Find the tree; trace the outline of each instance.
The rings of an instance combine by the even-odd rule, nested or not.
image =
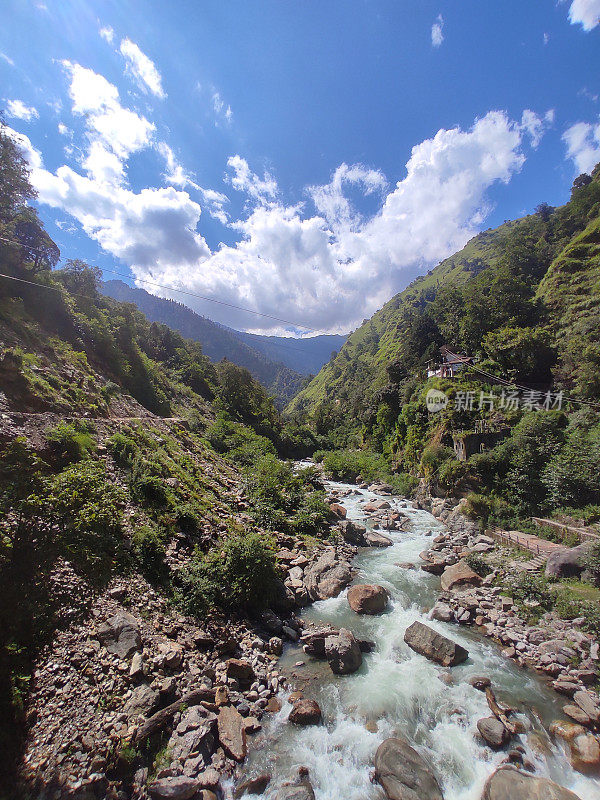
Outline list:
[[[574,179],[572,186],[572,191],[582,188],[588,185],[593,181],[590,175],[585,173],[583,173]]]
[[[8,133],[4,122],[0,118],[0,224],[10,221],[20,209],[24,207],[27,201],[36,197],[36,193],[29,180],[29,168],[26,160],[16,142]]]

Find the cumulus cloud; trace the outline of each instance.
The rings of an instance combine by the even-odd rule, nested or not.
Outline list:
[[[147,119],[137,133],[139,121],[117,132],[117,142],[113,148],[106,137],[111,125],[102,118],[134,113],[121,106],[116,88],[99,75],[76,65],[67,64],[74,113],[85,117],[88,144],[81,162],[81,173],[65,164],[54,172],[44,168],[40,154],[24,134],[15,134],[28,157],[39,201],[67,213],[107,252],[126,263],[139,281],[146,279],[283,319],[291,319],[317,330],[346,331],[368,316],[417,275],[464,245],[480,228],[491,208],[486,191],[497,182],[506,183],[525,163],[524,144],[537,144],[549,119],[527,110],[520,121],[511,120],[504,112],[491,111],[468,128],[442,129],[413,148],[402,178],[390,187],[381,171],[361,164],[341,164],[324,184],[308,187],[302,203],[285,203],[273,174],[255,172],[240,154],[229,157],[225,181],[247,198],[242,219],[228,220],[226,196],[217,190],[202,188],[180,163],[174,150],[165,142],[155,142]],[[164,187],[133,191],[127,184],[126,167],[129,155],[142,147],[154,147],[164,161]],[[184,300],[201,313],[234,327],[273,332],[281,329],[273,320],[188,296]],[[210,249],[199,230],[202,207],[238,234],[238,242]],[[161,290],[162,295],[180,298],[177,293]]]
[[[572,24],[581,24],[585,31],[589,31],[596,27],[600,22],[600,0],[573,0],[569,9],[569,19]]]
[[[10,118],[17,118],[28,122],[39,117],[38,111],[32,106],[28,106],[17,98],[16,100],[8,100],[5,111],[6,115]]]
[[[562,137],[567,147],[567,158],[572,160],[578,173],[590,173],[595,166],[600,160],[600,121],[595,123],[578,122],[567,129]]]
[[[555,117],[555,110],[551,109],[547,111],[542,119],[536,113],[529,109],[525,109],[522,114],[521,125],[522,130],[530,136],[531,140],[531,144],[534,149],[538,147],[547,127],[553,124]]]
[[[126,62],[126,70],[133,78],[141,89],[145,92],[149,92],[158,97],[164,99],[166,95],[162,87],[162,81],[160,73],[152,60],[145,54],[141,50],[137,44],[126,38],[121,41],[120,46],[120,51]]]
[[[433,24],[431,30],[431,39],[433,47],[440,47],[444,40],[443,30],[444,22],[442,14],[440,13]]]

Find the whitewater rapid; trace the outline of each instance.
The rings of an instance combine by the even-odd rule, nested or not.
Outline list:
[[[365,501],[384,499],[410,517],[409,532],[384,531],[394,542],[387,548],[362,548],[353,563],[358,572],[354,582],[380,584],[389,591],[391,600],[386,613],[375,617],[359,616],[349,608],[345,592],[336,598],[318,602],[304,611],[303,618],[349,628],[357,635],[377,643],[374,652],[365,656],[360,671],[348,676],[333,676],[326,662],[310,660],[297,645],[288,647],[279,665],[291,678],[291,686],[320,703],[325,724],[301,728],[286,722],[291,706],[284,697],[281,712],[263,717],[264,728],[253,742],[243,772],[247,778],[267,771],[273,776],[265,797],[273,796],[279,786],[300,764],[308,767],[317,800],[382,800],[384,791],[371,781],[373,758],[379,743],[398,732],[405,736],[432,767],[441,784],[445,800],[480,800],[485,781],[507,754],[492,752],[481,740],[475,723],[490,714],[485,695],[468,684],[469,676],[488,675],[498,699],[520,710],[519,717],[527,731],[513,740],[510,746],[523,745],[537,772],[574,791],[583,800],[600,800],[600,782],[573,771],[565,754],[549,738],[545,730],[552,720],[562,718],[561,700],[534,672],[522,669],[500,654],[499,648],[473,629],[429,620],[427,613],[439,594],[439,578],[420,571],[401,568],[399,562],[419,564],[418,554],[430,545],[432,537],[446,529],[435,517],[401,498],[383,496],[342,483],[328,482],[327,489],[353,493],[341,498],[349,519],[370,526],[361,508]],[[411,651],[403,640],[405,629],[418,619],[466,647],[471,655],[466,663],[447,670]]]

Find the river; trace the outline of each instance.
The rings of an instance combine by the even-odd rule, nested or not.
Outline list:
[[[244,772],[245,777],[267,772],[273,775],[267,797],[302,764],[308,767],[317,800],[381,800],[384,796],[380,787],[370,781],[375,750],[385,738],[401,732],[432,766],[442,786],[445,800],[480,800],[485,780],[507,753],[493,753],[480,738],[475,725],[480,718],[490,716],[485,696],[467,682],[471,675],[488,675],[498,698],[520,710],[518,717],[528,729],[511,743],[522,745],[539,773],[574,791],[583,800],[600,800],[600,782],[573,771],[563,751],[551,742],[545,729],[553,719],[565,718],[560,706],[565,702],[532,671],[524,670],[500,654],[500,649],[474,629],[428,620],[427,612],[439,594],[439,578],[418,570],[400,568],[398,562],[419,563],[418,555],[445,526],[429,514],[401,498],[378,495],[343,483],[327,482],[327,488],[355,492],[340,499],[350,519],[370,526],[360,507],[365,500],[384,499],[410,516],[409,532],[386,532],[394,542],[389,548],[361,548],[353,564],[358,570],[355,582],[380,584],[389,591],[391,600],[386,613],[372,617],[356,615],[348,606],[345,592],[333,599],[321,601],[304,610],[303,618],[349,628],[358,636],[376,641],[376,650],[365,656],[360,671],[348,676],[333,676],[326,662],[310,660],[297,645],[288,646],[279,664],[293,687],[320,704],[325,724],[302,728],[286,722],[291,706],[284,698],[281,712],[263,717],[264,727],[252,743]],[[403,641],[405,629],[417,618],[466,647],[471,657],[463,664],[446,670],[412,651]],[[450,684],[440,678],[450,674]]]

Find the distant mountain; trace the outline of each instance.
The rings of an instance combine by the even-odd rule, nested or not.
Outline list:
[[[304,381],[304,376],[287,366],[281,356],[276,360],[267,356],[245,341],[238,332],[220,325],[198,314],[182,304],[172,300],[157,297],[142,289],[131,287],[119,280],[110,280],[103,283],[101,290],[104,294],[119,301],[133,303],[147,316],[150,321],[162,323],[179,332],[185,337],[193,339],[201,343],[204,353],[215,363],[225,358],[238,365],[247,368],[253,376],[274,395],[282,406],[292,398],[300,389]]]
[[[324,364],[328,362],[333,352],[339,351],[347,339],[346,335],[321,335],[309,338],[298,339],[272,336],[264,336],[241,332],[237,334],[247,343],[271,359],[282,362],[303,375],[316,374]]]

